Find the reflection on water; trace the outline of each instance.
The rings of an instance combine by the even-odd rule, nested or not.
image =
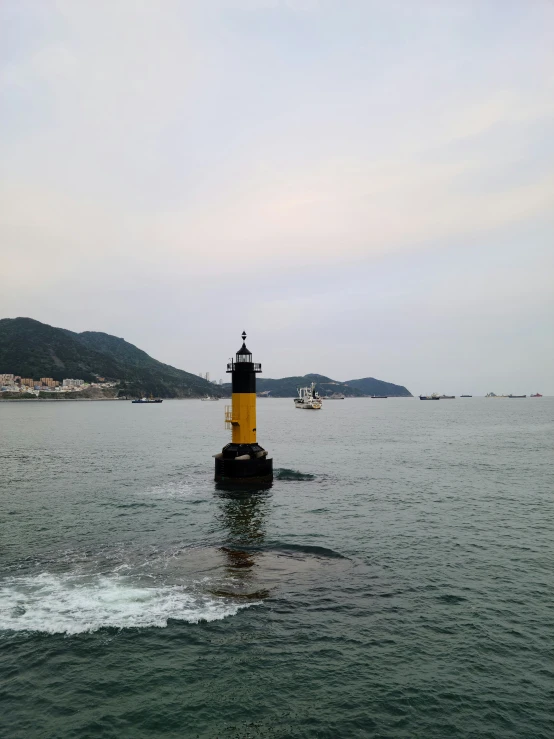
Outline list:
[[[261,598],[268,597],[270,592],[267,588],[259,588],[256,567],[263,555],[261,549],[265,541],[266,533],[266,520],[271,499],[267,489],[231,490],[217,485],[218,515],[221,527],[226,533],[226,542],[220,549],[225,558],[225,568],[234,585],[232,593],[220,591],[214,594],[239,596],[245,598]]]

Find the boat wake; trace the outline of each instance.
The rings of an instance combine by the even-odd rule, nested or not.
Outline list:
[[[106,628],[125,629],[129,628],[166,627],[170,619],[192,623],[218,620],[234,615],[241,609],[254,603],[237,603],[226,599],[192,591],[183,585],[147,586],[128,576],[114,574],[101,576],[42,573],[34,576],[14,577],[0,582],[0,631],[31,631],[72,635]]]
[[[324,547],[312,545],[283,543],[280,543],[271,548],[276,552],[284,554],[295,555],[301,555],[318,559],[335,559],[348,560],[349,558],[342,554],[334,550]]]
[[[259,605],[268,597],[279,597],[283,583],[302,592],[314,581],[327,581],[340,573],[349,560],[338,552],[324,547],[278,541],[266,543],[258,537],[260,522],[255,516],[250,522],[257,535],[250,536],[242,529],[231,532],[242,537],[243,542],[228,540],[216,545],[180,545],[140,547],[119,544],[94,550],[67,550],[46,555],[35,561],[27,560],[15,562],[0,581],[0,632],[37,632],[72,635],[107,629],[165,628],[172,620],[194,624],[219,620],[235,615],[242,609]]]
[[[315,479],[315,475],[308,473],[303,473],[299,471],[286,468],[279,468],[274,471],[274,479],[278,480],[291,481],[311,481]]]

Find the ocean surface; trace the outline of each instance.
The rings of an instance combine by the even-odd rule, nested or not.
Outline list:
[[[114,737],[328,738],[357,737],[516,737],[552,739],[554,728],[554,399],[459,399],[435,402],[407,399],[326,401],[322,412],[301,414],[290,400],[266,399],[258,401],[258,441],[273,454],[276,479],[271,489],[242,495],[215,488],[212,457],[231,438],[223,425],[223,402],[171,401],[142,407],[126,402],[0,402],[0,736],[9,739]]]

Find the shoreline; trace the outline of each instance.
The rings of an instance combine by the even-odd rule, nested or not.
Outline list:
[[[19,403],[26,402],[66,403],[71,402],[103,402],[107,401],[124,402],[132,402],[133,398],[0,398],[0,402],[15,402]],[[181,400],[185,401],[194,400],[202,400],[202,395],[197,397],[167,398],[163,398],[162,401],[173,400]],[[230,398],[221,398],[221,400],[230,400]]]

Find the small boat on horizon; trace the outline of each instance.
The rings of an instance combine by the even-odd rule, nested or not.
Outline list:
[[[452,396],[444,395],[444,394],[440,396],[439,395],[440,399],[455,399],[456,396]]]
[[[440,400],[440,396],[436,393],[431,394],[433,395],[421,395],[419,396],[420,400]]]
[[[160,398],[154,398],[151,394],[149,398],[145,396],[141,397],[143,398],[136,399],[131,402],[134,404],[149,404],[154,403],[154,404],[158,403],[158,404],[163,402],[164,401]]]
[[[525,398],[528,396],[524,395],[515,395],[511,394],[507,396],[509,397],[507,398]]]
[[[533,398],[538,397],[543,397],[542,394],[541,394],[537,392],[538,393],[532,394],[529,396]]]
[[[322,400],[315,388],[315,384],[313,381],[310,387],[297,388],[298,392],[298,397],[293,400],[296,408],[310,409],[317,410],[322,408]]]
[[[388,396],[378,395],[372,395],[371,398],[374,399],[384,399],[388,398]]]
[[[467,397],[472,397],[472,395],[466,394],[462,394],[460,397],[466,398]]]
[[[202,401],[217,401],[220,399],[218,398],[219,397],[206,395],[206,396],[199,399]]]

